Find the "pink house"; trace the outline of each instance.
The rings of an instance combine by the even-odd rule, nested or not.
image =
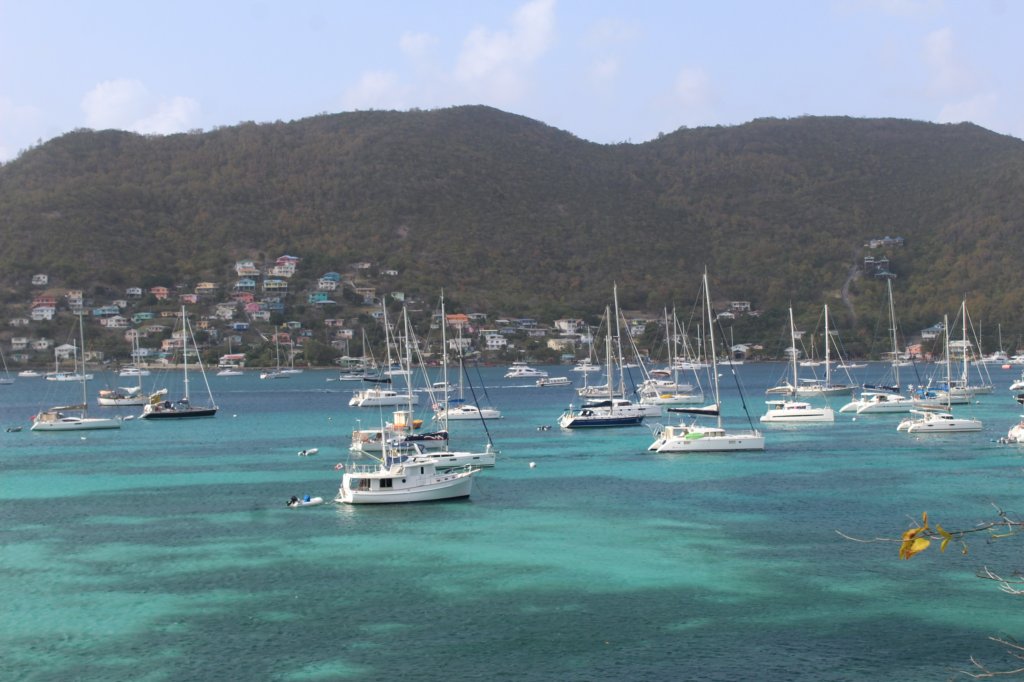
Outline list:
[[[150,293],[158,300],[165,300],[169,297],[170,293],[169,288],[161,286],[157,286],[150,289]]]

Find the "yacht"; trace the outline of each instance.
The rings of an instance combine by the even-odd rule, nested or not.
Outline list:
[[[530,367],[524,361],[514,361],[504,376],[506,378],[542,378],[548,376],[548,372],[544,370],[540,370]]]
[[[406,458],[386,456],[379,465],[353,465],[344,474],[335,502],[350,504],[372,504],[417,502],[464,498],[471,494],[473,478],[481,469],[472,467],[439,470],[436,463],[429,459],[422,461],[410,461]]]
[[[830,423],[835,421],[834,412],[830,407],[818,407],[802,401],[770,400],[766,402],[770,409],[760,418],[761,422],[782,424],[787,423],[806,423],[813,422],[822,423],[826,422]]]

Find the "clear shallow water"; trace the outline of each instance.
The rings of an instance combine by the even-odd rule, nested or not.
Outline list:
[[[22,433],[0,433],[0,510],[4,518],[0,559],[0,679],[241,679],[318,680],[392,678],[816,680],[941,679],[969,665],[969,656],[999,660],[990,634],[1024,634],[1024,617],[1015,601],[972,574],[983,563],[1009,571],[1018,566],[1018,541],[972,542],[970,556],[929,552],[907,563],[896,560],[896,545],[862,545],[839,538],[834,528],[857,536],[898,535],[923,510],[947,526],[964,527],[992,517],[992,503],[1014,510],[1022,474],[1022,449],[996,444],[1020,415],[1006,388],[1018,373],[995,369],[996,393],[969,409],[986,422],[984,433],[925,438],[895,432],[900,416],[838,417],[835,425],[767,429],[767,451],[693,457],[647,454],[648,427],[581,432],[542,431],[571,400],[571,391],[512,382],[483,369],[490,397],[507,418],[487,423],[502,454],[498,466],[480,475],[470,501],[374,508],[333,506],[289,511],[283,502],[294,493],[334,497],[350,429],[380,422],[378,412],[346,407],[352,385],[325,381],[332,374],[312,371],[285,381],[210,377],[222,411],[213,419],[175,424],[128,421],[119,432],[30,434],[27,418],[52,398],[53,383],[29,378],[0,388],[0,426],[22,424]],[[777,364],[738,367],[754,417],[763,412],[763,390],[781,375]],[[485,441],[478,423],[453,424],[454,445],[479,448]],[[743,416],[734,392],[726,386],[726,421],[739,425]],[[297,450],[320,447],[320,455],[300,459]]]

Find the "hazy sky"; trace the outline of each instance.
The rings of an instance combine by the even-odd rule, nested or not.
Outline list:
[[[1024,2],[1016,0],[473,0],[289,0],[171,0],[0,0],[0,161],[10,160],[27,147],[76,128],[113,128],[160,134],[256,121],[293,120],[321,113],[366,109],[432,108],[479,103],[524,115],[597,142],[641,142],[681,127],[741,123],[759,117],[791,117],[805,114],[908,118],[939,122],[972,121],[991,130],[1024,138]]]

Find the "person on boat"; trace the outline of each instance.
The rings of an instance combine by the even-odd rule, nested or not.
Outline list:
[[[286,506],[290,506],[289,507],[298,505],[299,501],[297,497],[293,495],[290,500],[286,503]]]

